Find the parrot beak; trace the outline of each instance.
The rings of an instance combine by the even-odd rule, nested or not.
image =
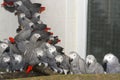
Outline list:
[[[18,34],[22,29],[21,28],[17,28],[16,31]]]
[[[107,69],[107,65],[108,61],[107,60],[103,60],[103,66],[105,73]]]
[[[60,66],[60,62],[55,63],[59,66]]]
[[[74,59],[69,59],[69,62],[72,62],[73,60]]]
[[[89,61],[87,64],[88,68],[91,64]]]
[[[10,47],[7,47],[4,52],[9,52],[10,51]]]
[[[40,36],[37,41],[41,41],[42,40]]]

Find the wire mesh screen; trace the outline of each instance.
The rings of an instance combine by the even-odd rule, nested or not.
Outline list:
[[[88,28],[87,33],[88,31],[87,36],[87,54],[92,54],[96,57],[99,62],[102,62],[102,60],[105,54],[110,52],[114,54],[118,57],[120,58],[120,0],[88,0]]]

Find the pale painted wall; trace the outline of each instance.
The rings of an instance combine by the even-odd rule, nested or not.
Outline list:
[[[16,32],[16,27],[18,26],[17,22],[18,24],[17,20],[17,17],[14,16],[14,14],[10,13],[9,12],[4,10],[5,9],[0,6],[0,40],[5,39],[3,38],[8,38],[10,36],[14,36]],[[3,0],[0,0],[0,4],[1,4]]]
[[[41,2],[42,4],[42,5],[46,7],[46,11],[41,14],[41,20],[45,23],[50,27],[51,27],[54,34],[55,35],[59,36],[59,37],[62,41],[62,42],[58,44],[62,46],[65,48],[65,52],[67,53],[71,51],[77,51],[83,58],[85,57],[86,49],[86,14],[87,0],[31,0],[34,2]],[[1,22],[0,29],[0,39],[7,38],[10,36],[14,36],[15,34],[16,27],[18,26],[17,19],[18,18],[13,15],[15,14],[12,14],[6,11],[2,8],[0,6],[0,24]],[[0,0],[0,4],[2,1],[3,0]]]
[[[87,0],[67,0],[66,3],[67,3],[66,14],[66,31],[65,29],[66,33],[65,38],[66,38],[65,43],[66,52],[68,53],[69,52],[72,50],[73,51],[77,51],[82,58],[85,58],[86,54],[86,43],[87,37],[86,39],[87,28],[87,24],[86,26],[87,20]]]

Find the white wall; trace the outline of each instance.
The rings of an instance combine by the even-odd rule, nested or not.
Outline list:
[[[3,10],[5,9],[0,6],[0,40],[5,39],[3,38],[8,38],[10,36],[14,36],[16,32],[16,29],[18,25],[17,22],[18,24],[17,19],[14,15],[15,14],[9,13],[10,12]],[[0,4],[1,4],[3,0],[0,0]]]
[[[77,51],[83,58],[85,57],[86,49],[86,14],[87,0],[32,0],[32,2],[38,2],[42,3],[42,5],[46,7],[46,11],[41,14],[41,20],[45,23],[50,27],[51,27],[54,34],[55,35],[59,36],[59,37],[62,41],[62,42],[58,44],[62,46],[65,48],[65,52],[67,53],[71,51]],[[0,6],[0,21],[1,25],[0,30],[0,39],[7,38],[10,36],[14,36],[15,34],[16,27],[18,26],[17,19],[18,18],[13,15],[15,14],[12,14],[6,11],[2,8]],[[0,3],[2,3],[2,0],[0,0]]]
[[[66,34],[65,38],[66,36],[65,45],[66,51],[67,53],[71,51],[77,51],[82,58],[85,58],[86,54],[86,42],[87,38],[86,40],[87,26],[86,28],[87,24],[86,26],[87,20],[87,0],[67,0],[66,2],[67,6],[66,11]]]

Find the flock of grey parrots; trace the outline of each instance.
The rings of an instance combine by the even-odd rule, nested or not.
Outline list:
[[[53,36],[53,33],[49,32],[50,28],[48,28],[46,24],[45,24],[40,20],[41,4],[39,3],[33,3],[29,0],[4,0],[4,2],[2,5],[6,10],[12,13],[15,13],[16,16],[18,16],[19,27],[17,29],[17,35],[13,38],[14,37],[9,37],[9,39],[5,39],[1,41],[0,42],[0,70],[2,73],[2,70],[6,72],[25,71],[28,73],[32,70],[32,67],[36,65],[41,66],[42,64],[46,67],[50,67],[54,72],[64,74],[97,74],[116,73],[120,73],[120,65],[119,61],[117,57],[111,53],[106,54],[104,57],[103,61],[104,65],[103,66],[97,62],[96,58],[92,55],[88,55],[85,60],[80,57],[77,53],[73,51],[69,53],[65,54],[62,47],[57,45],[57,43],[61,40],[59,40],[58,36]]]

